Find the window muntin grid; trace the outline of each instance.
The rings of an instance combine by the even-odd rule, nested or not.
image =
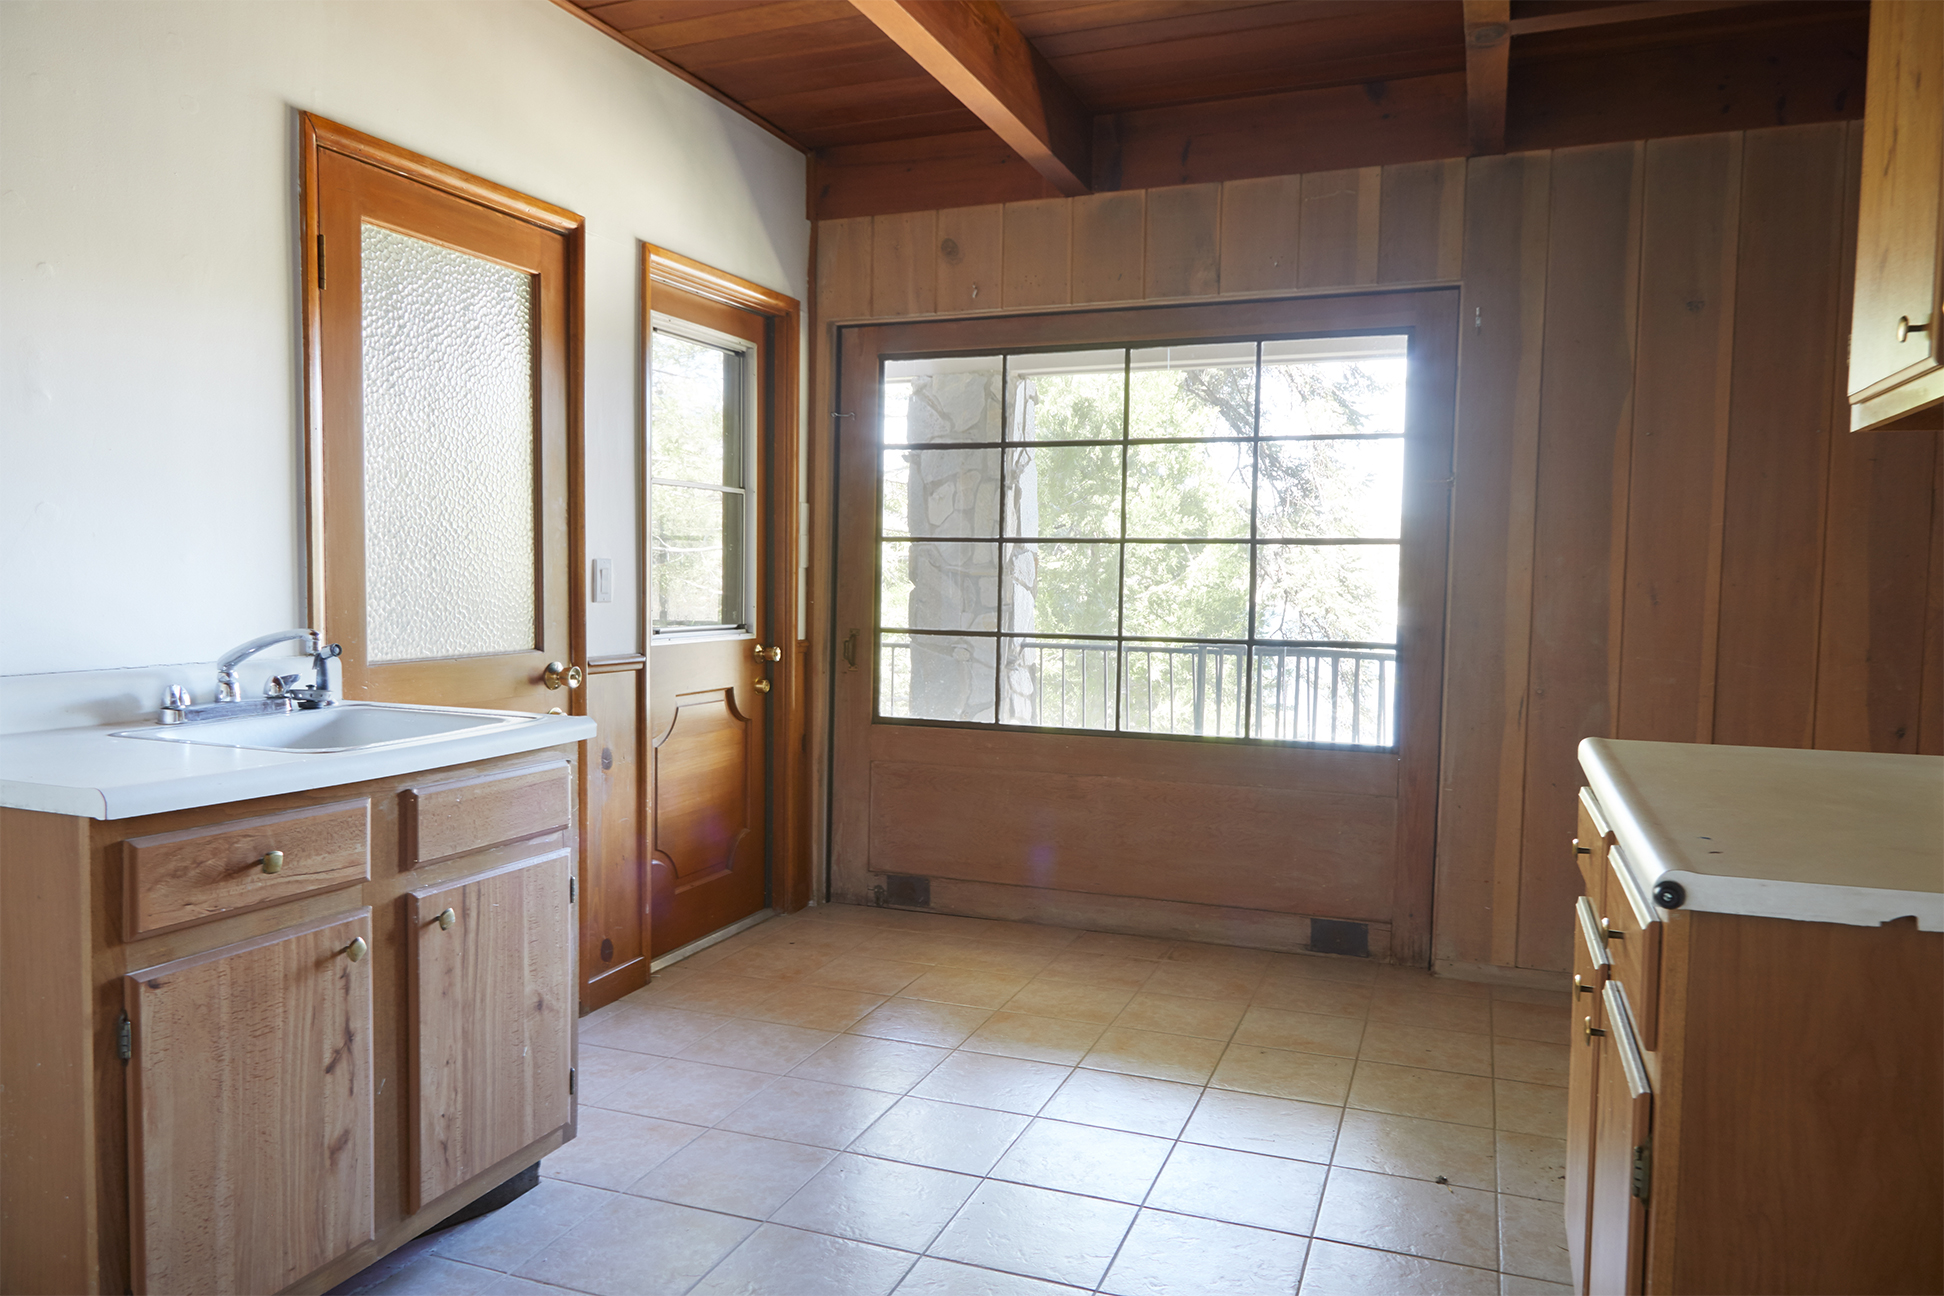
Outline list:
[[[1407,336],[1381,335],[892,360],[881,365],[877,718],[1134,734],[1185,734],[1375,748],[1394,748]]]

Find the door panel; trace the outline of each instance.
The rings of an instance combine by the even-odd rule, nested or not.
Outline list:
[[[1572,1013],[1573,1027],[1569,1045],[1569,1100],[1566,1154],[1565,1205],[1568,1246],[1576,1290],[1585,1293],[1591,1222],[1591,1204],[1599,1095],[1602,1031],[1606,1029],[1602,994],[1611,966],[1592,899],[1582,896],[1576,905],[1576,929]]]
[[[340,153],[325,151],[317,165],[322,288],[317,289],[318,380],[312,384],[313,418],[321,440],[322,516],[313,521],[323,555],[312,591],[314,623],[342,646],[346,697],[541,711],[564,703],[541,682],[548,661],[572,662],[569,455],[568,236]]]
[[[128,1071],[132,1285],[135,1292],[277,1292],[373,1238],[372,978],[370,909],[135,972],[124,978],[125,1007],[132,1024],[133,1052]],[[354,940],[364,942],[355,962],[346,952]]]
[[[568,1073],[572,1064],[575,1011],[573,960],[574,921],[568,892],[574,852],[562,848],[445,886],[412,892],[407,911],[413,932],[410,986],[416,1121],[411,1202],[414,1211],[573,1118]]]
[[[650,439],[651,510],[649,724],[653,747],[650,874],[653,952],[658,957],[759,911],[768,903],[767,811],[770,625],[783,626],[772,584],[775,504],[791,486],[776,481],[769,369],[771,336],[765,317],[652,280],[651,362]],[[740,346],[740,359],[720,369],[710,367]]]
[[[1646,1196],[1636,1190],[1636,1157],[1649,1148],[1652,1098],[1625,994],[1618,983],[1608,982],[1602,992],[1606,1035],[1598,1040],[1597,1083],[1586,1290],[1591,1296],[1635,1296],[1643,1290]],[[1641,1181],[1641,1187],[1651,1192],[1650,1181]]]

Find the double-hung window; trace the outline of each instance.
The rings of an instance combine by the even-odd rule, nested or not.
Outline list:
[[[1383,748],[1396,746],[1399,592],[1408,337],[1375,336],[1281,338],[892,360],[882,364],[876,709],[879,719],[1159,735],[1195,735]]]

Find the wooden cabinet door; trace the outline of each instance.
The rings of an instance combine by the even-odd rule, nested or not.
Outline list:
[[[1647,1201],[1651,1188],[1651,1093],[1626,997],[1618,983],[1608,982],[1602,993],[1606,1034],[1599,1038],[1590,1191],[1586,1291],[1591,1296],[1635,1296],[1642,1292]]]
[[[1944,5],[1878,1],[1871,10],[1860,204],[1849,377],[1850,401],[1870,404],[1857,412],[1868,427],[1937,398],[1934,375],[1944,344],[1937,315],[1944,228]],[[1924,389],[1904,399],[1882,399],[1918,379]],[[1900,318],[1925,331],[1898,333]]]
[[[408,896],[411,935],[410,1012],[416,1116],[410,1209],[415,1211],[544,1135],[571,1123],[569,1073],[573,1057],[575,928],[569,884],[573,871],[573,851],[561,848]]]
[[[373,1237],[372,962],[367,957],[371,928],[369,908],[131,973],[123,981],[132,1039],[129,1067],[131,1282],[135,1293],[279,1292]]]
[[[1592,1181],[1596,1143],[1601,1051],[1606,1020],[1601,996],[1611,968],[1592,897],[1581,897],[1576,903],[1576,928],[1571,1037],[1569,1045],[1569,1094],[1565,1196],[1566,1227],[1575,1291],[1586,1293],[1591,1225]]]

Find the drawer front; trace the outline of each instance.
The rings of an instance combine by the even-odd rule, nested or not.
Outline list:
[[[1609,851],[1606,905],[1602,915],[1612,964],[1611,978],[1625,989],[1640,1047],[1650,1051],[1657,1048],[1658,991],[1663,926],[1652,904],[1633,879],[1617,846]]]
[[[1575,858],[1581,874],[1585,896],[1590,898],[1597,910],[1606,903],[1607,852],[1615,840],[1590,790],[1582,787],[1579,794],[1577,836],[1574,842]]]
[[[366,880],[369,875],[370,806],[368,799],[358,798],[309,808],[180,831],[126,839],[123,844],[125,867],[125,939],[130,940]]]
[[[477,776],[417,786],[400,793],[404,837],[402,867],[415,867],[565,829],[572,821],[573,793],[570,762],[560,760]]]
[[[1586,896],[1576,902],[1576,929],[1569,1067],[1565,1196],[1568,1249],[1576,1290],[1585,1293],[1591,1230],[1591,1195],[1602,1032],[1606,1020],[1602,994],[1610,969],[1607,944],[1594,903]]]

